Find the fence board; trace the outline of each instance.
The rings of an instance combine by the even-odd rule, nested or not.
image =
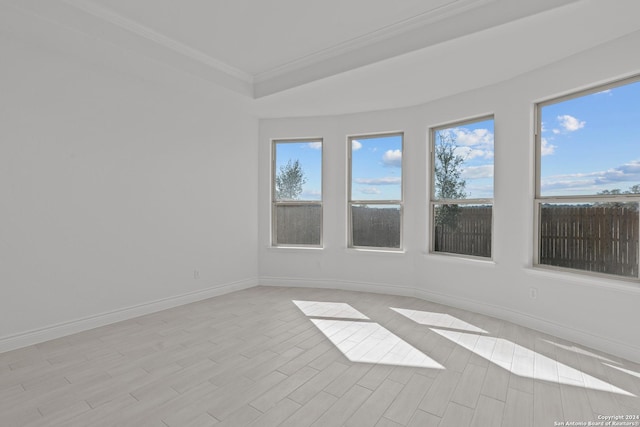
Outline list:
[[[320,245],[321,241],[322,213],[322,207],[319,205],[280,205],[276,207],[276,244],[307,245]]]
[[[476,256],[483,257],[491,257],[491,249],[492,206],[464,206],[458,205],[459,209],[452,224],[439,224],[435,226],[434,233],[434,250],[437,252],[443,252]]]
[[[624,204],[604,203],[591,205],[542,205],[540,231],[540,264],[557,266],[631,277],[638,277],[638,212],[636,204]]]
[[[541,208],[540,225],[539,260],[540,264],[633,277],[638,277],[639,225],[638,205],[634,203],[616,204],[575,205],[543,204]],[[434,232],[434,248],[437,251],[486,257],[491,257],[492,206],[465,206],[459,205],[461,209],[456,217],[455,225],[436,225]],[[352,206],[353,241],[356,246],[385,247],[400,247],[400,209],[381,209],[373,207]],[[278,241],[301,244],[319,244],[320,237],[321,208],[317,206],[299,206],[279,210],[277,217]]]
[[[369,247],[400,248],[401,234],[401,222],[399,204],[397,208],[381,208],[353,205],[352,210],[353,246]]]

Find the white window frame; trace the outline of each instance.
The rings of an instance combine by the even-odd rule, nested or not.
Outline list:
[[[347,137],[348,166],[347,188],[347,216],[348,220],[347,235],[347,247],[353,249],[362,249],[374,251],[385,251],[404,252],[404,219],[403,221],[404,212],[404,132],[400,131],[394,132],[374,133],[370,133],[358,135],[351,135]],[[392,136],[400,136],[401,140],[401,150],[402,154],[401,163],[401,171],[400,175],[401,179],[400,200],[383,200],[353,199],[352,194],[352,171],[353,167],[352,148],[352,140],[358,140],[375,139]],[[353,216],[352,211],[353,205],[400,205],[400,234],[399,247],[357,246],[353,244]]]
[[[476,117],[447,123],[430,128],[429,133],[430,179],[430,186],[429,209],[428,208],[430,237],[429,242],[429,253],[431,254],[448,256],[486,261],[493,261],[494,247],[495,220],[493,212],[495,204],[493,198],[444,199],[436,198],[435,179],[435,156],[436,134],[438,131],[462,126],[473,123],[492,120],[494,124],[494,151],[495,149],[495,116],[491,114]],[[479,205],[484,204],[491,205],[492,212],[491,219],[491,255],[488,257],[440,251],[435,251],[435,206],[444,204],[469,205]],[[495,190],[495,177],[494,179],[494,192]],[[495,167],[495,156],[494,158],[494,169]]]
[[[640,281],[640,276],[632,277],[573,268],[544,264],[540,264],[541,240],[541,210],[543,204],[564,203],[568,204],[579,203],[635,202],[639,204],[638,214],[640,215],[640,194],[634,195],[627,194],[613,195],[556,196],[541,196],[542,128],[542,107],[600,92],[605,90],[622,86],[640,81],[640,75],[581,90],[536,103],[534,107],[535,168],[534,228],[533,267],[561,272],[587,275],[596,277],[635,282]],[[639,262],[640,266],[640,251],[638,251]]]
[[[280,138],[278,139],[272,139],[271,144],[271,236],[271,246],[281,248],[323,248],[324,222],[324,210],[323,206],[324,190],[324,143],[323,138],[288,138],[284,139]],[[276,178],[277,174],[276,159],[276,148],[277,144],[297,143],[313,143],[318,142],[322,143],[321,156],[321,196],[319,201],[295,200],[280,201],[276,200]],[[319,244],[305,244],[277,243],[277,210],[278,206],[319,206],[321,211],[320,216],[320,240]]]

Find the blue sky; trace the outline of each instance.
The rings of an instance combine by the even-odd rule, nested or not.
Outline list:
[[[402,137],[398,135],[369,138],[352,139],[352,158],[353,162],[352,179],[352,200],[401,200],[402,156]],[[322,144],[318,142],[282,142],[276,143],[276,172],[290,160],[299,160],[307,181],[304,185],[300,200],[321,200],[321,152]]]
[[[640,81],[596,93],[544,106],[541,110],[542,131],[541,172],[541,195],[546,196],[563,195],[574,196],[594,194],[604,190],[619,189],[623,191],[640,182]],[[397,200],[401,198],[402,162],[402,137],[396,135],[371,138],[352,139],[352,200]],[[493,198],[494,133],[493,120],[486,120],[440,130],[452,134],[458,147],[456,151],[465,158],[462,175],[466,182],[467,198]],[[319,200],[321,196],[321,144],[317,142],[276,143],[276,170],[290,159],[299,159],[308,180],[303,187],[302,200]]]
[[[456,147],[455,153],[465,158],[462,167],[461,176],[465,181],[465,191],[468,198],[493,198],[494,156],[494,119],[489,119],[443,129],[436,131],[435,141],[436,147],[440,142],[439,134],[446,134],[454,138]]]
[[[569,196],[595,194],[603,190],[619,189],[624,191],[633,185],[640,184],[640,82],[631,84],[549,105],[543,107],[541,113],[542,128],[541,139],[542,144],[541,169],[541,196],[565,195]]]
[[[318,141],[316,142],[278,142],[276,145],[276,173],[280,172],[280,167],[287,164],[290,159],[292,161],[299,160],[307,182],[303,186],[303,190],[299,200],[321,200],[321,193],[322,187],[321,182],[322,160],[322,143]]]
[[[402,200],[401,188],[402,176],[402,135],[397,135],[368,138],[355,138],[351,139],[352,161],[352,181],[351,185],[352,191],[351,200]]]

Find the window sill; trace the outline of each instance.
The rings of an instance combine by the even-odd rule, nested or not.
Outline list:
[[[600,287],[632,294],[635,295],[640,295],[640,283],[638,279],[612,276],[608,275],[603,275],[586,271],[578,271],[562,268],[558,268],[551,266],[536,265],[525,268],[526,274],[539,277],[564,281],[579,285],[593,287]]]
[[[487,258],[464,255],[442,252],[422,252],[424,259],[433,260],[456,263],[466,263],[485,266],[494,267],[497,263],[491,258]]]
[[[307,246],[272,246],[270,245],[265,248],[270,251],[294,252],[314,252],[323,251],[325,247]]]
[[[354,254],[358,253],[377,254],[387,255],[388,254],[403,255],[407,252],[403,249],[399,249],[379,248],[381,249],[358,247],[354,248],[352,247],[348,247],[344,249],[346,253]]]

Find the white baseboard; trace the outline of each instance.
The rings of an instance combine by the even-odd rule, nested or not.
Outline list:
[[[259,286],[276,286],[293,287],[312,288],[333,289],[362,292],[366,292],[404,296],[415,296],[415,290],[413,287],[401,286],[396,286],[380,283],[350,281],[335,279],[316,279],[283,277],[272,277],[262,276],[259,280]]]
[[[636,363],[640,363],[640,348],[603,336],[557,323],[546,319],[505,307],[483,303],[477,301],[424,290],[416,288],[415,293],[418,298],[467,310],[501,319],[532,329],[555,336],[562,339],[626,359]]]
[[[414,297],[499,318],[598,350],[624,358],[636,363],[640,363],[640,348],[606,337],[556,323],[545,319],[508,308],[407,286],[398,286],[386,284],[329,279],[315,279],[284,277],[260,277],[247,279],[213,286],[209,288],[92,316],[0,338],[0,353],[28,346],[140,316],[257,286],[276,286],[333,289]]]
[[[373,283],[326,279],[314,279],[283,277],[260,277],[259,282],[260,286],[277,286],[315,288],[334,289],[416,297],[428,301],[442,304],[494,317],[545,333],[626,359],[636,363],[640,363],[640,348],[606,337],[556,323],[550,320],[524,313],[505,307],[483,303],[473,300],[407,286],[396,286],[380,283]]]
[[[137,305],[100,314],[53,325],[38,329],[0,338],[0,353],[40,343],[73,334],[122,321],[167,309],[207,299],[232,292],[258,286],[257,277],[238,281],[215,285],[209,288]]]

